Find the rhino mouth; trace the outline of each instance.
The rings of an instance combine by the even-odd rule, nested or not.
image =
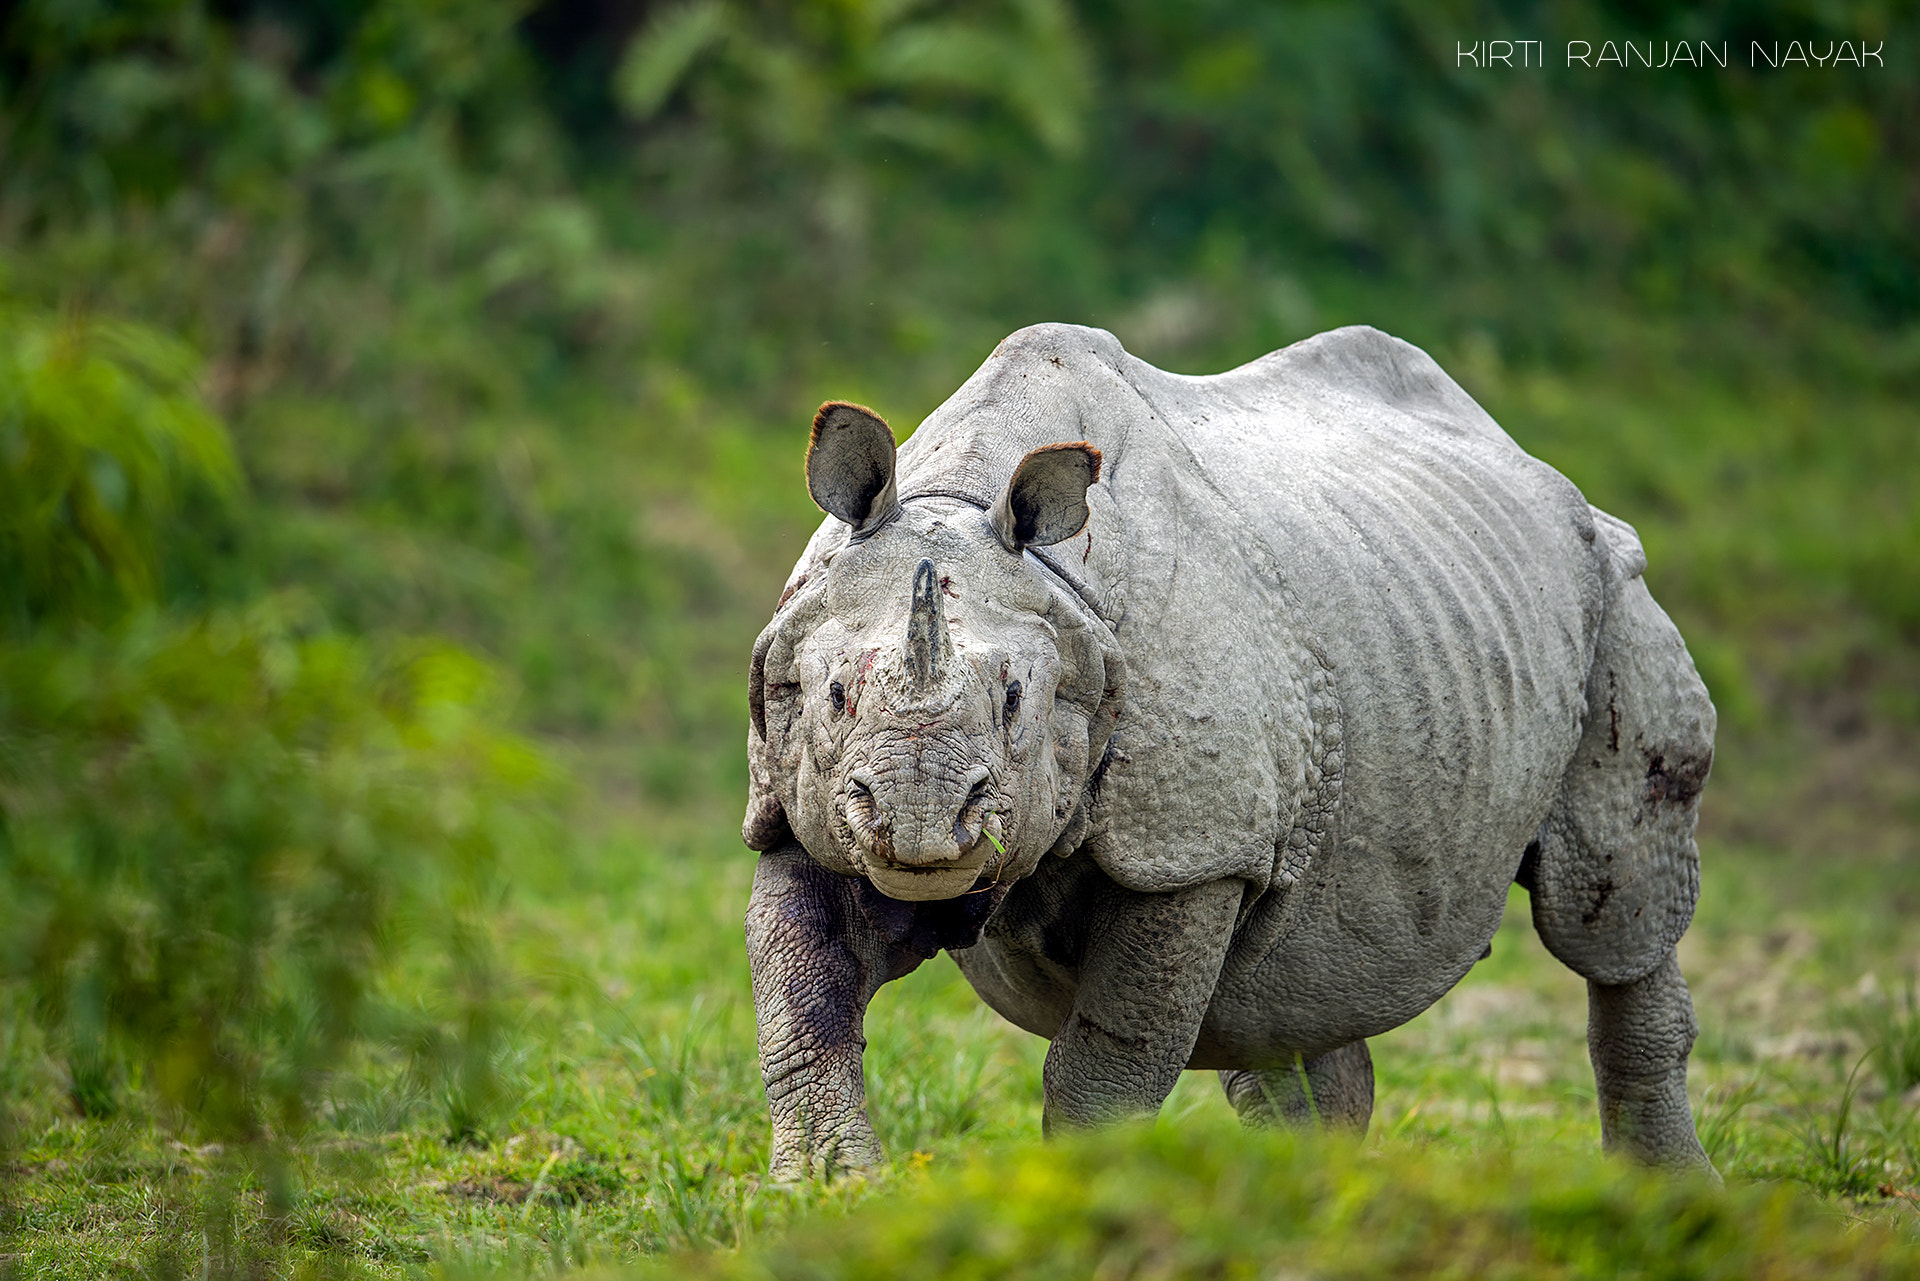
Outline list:
[[[987,834],[988,829],[983,823],[979,838],[960,848],[956,857],[938,862],[907,863],[882,855],[877,857],[855,847],[860,856],[856,862],[875,885],[893,897],[914,899],[947,897],[970,890],[981,876],[993,868],[999,851]],[[909,893],[894,893],[895,889],[913,891]]]
[[[985,872],[998,866],[1005,853],[1004,827],[990,770],[977,765],[964,777],[965,796],[944,830],[936,823],[916,822],[912,813],[896,813],[879,781],[861,769],[848,775],[842,816],[854,863],[879,890],[893,898],[915,901],[953,897],[971,890]]]
[[[899,774],[861,765],[844,775],[839,824],[851,862],[878,890],[895,899],[949,899],[972,888],[986,872],[1000,866],[1006,852],[1006,828],[993,771],[977,763],[945,787],[928,783],[923,774]]]
[[[886,897],[904,901],[926,901],[956,898],[974,889],[981,877],[981,867],[969,868],[931,868],[869,867],[867,880]]]

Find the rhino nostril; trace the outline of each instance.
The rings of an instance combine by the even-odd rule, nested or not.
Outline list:
[[[876,834],[883,831],[889,826],[887,814],[873,795],[870,778],[862,775],[855,775],[849,778],[847,785],[848,798],[847,807],[849,821],[855,828]]]
[[[985,806],[989,798],[990,775],[984,766],[976,766],[969,776],[970,787],[966,799],[956,815],[953,831],[955,842],[963,851],[969,848],[978,840],[986,818]]]

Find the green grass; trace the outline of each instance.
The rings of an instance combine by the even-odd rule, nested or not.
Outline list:
[[[1239,1134],[1221,1121],[1190,1119],[1178,1126],[1143,1127],[1060,1144],[989,1151],[950,1175],[928,1178],[839,1222],[813,1225],[745,1256],[675,1260],[650,1275],[752,1278],[1020,1277],[1653,1277],[1728,1278],[1908,1275],[1920,1264],[1920,1242],[1870,1225],[1849,1225],[1781,1188],[1747,1187],[1723,1194],[1697,1181],[1674,1181],[1588,1161],[1557,1143],[1451,1152],[1392,1140],[1365,1147],[1310,1137]]]
[[[578,860],[523,883],[502,927],[520,977],[500,1070],[509,1090],[485,1143],[454,1144],[434,1099],[407,1093],[399,1064],[373,1058],[337,1081],[330,1117],[292,1157],[304,1192],[283,1220],[243,1219],[241,1242],[278,1263],[370,1274],[528,1275],[762,1242],[789,1222],[833,1217],[876,1193],[981,1199],[980,1152],[1003,1152],[1024,1177],[1040,1177],[1056,1158],[1026,1152],[1038,1135],[1041,1041],[1004,1024],[978,1003],[946,957],[882,991],[869,1016],[869,1084],[875,1120],[895,1159],[879,1177],[796,1191],[762,1185],[767,1126],[754,1063],[750,994],[738,927],[752,861],[716,815],[616,828],[586,842]],[[1211,1137],[1149,1140],[1126,1156],[1144,1182],[1184,1196],[1233,1259],[1306,1242],[1314,1259],[1372,1259],[1354,1232],[1374,1211],[1328,1209],[1411,1179],[1427,1209],[1406,1250],[1433,1248],[1557,1197],[1634,1223],[1644,1202],[1702,1204],[1694,1194],[1650,1190],[1604,1168],[1584,1050],[1584,986],[1543,952],[1517,889],[1490,956],[1429,1013],[1374,1042],[1380,1097],[1364,1161],[1222,1137],[1234,1124],[1211,1074],[1188,1074],[1164,1110],[1164,1128]],[[1867,971],[1892,977],[1920,954],[1920,927],[1885,890],[1914,873],[1830,863],[1810,876],[1781,858],[1710,842],[1700,918],[1682,948],[1703,1026],[1691,1077],[1704,1143],[1736,1191],[1709,1215],[1781,1222],[1780,1259],[1822,1259],[1843,1237],[1842,1218],[1915,1236],[1920,1119],[1869,1065],[1878,1046],[1839,1013]],[[10,1250],[17,1276],[80,1277],[164,1267],[166,1252],[207,1236],[225,1197],[264,1207],[267,1193],[257,1177],[234,1186],[224,1154],[190,1149],[142,1126],[59,1116],[45,1102],[16,1156]],[[1294,1193],[1319,1207],[1293,1226],[1252,1218],[1229,1240],[1240,1192],[1215,1205],[1179,1175],[1192,1160],[1215,1172],[1208,1179],[1305,1180]],[[807,1249],[892,1229],[867,1226],[816,1229]],[[1564,1210],[1570,1241],[1592,1234],[1588,1210]],[[1831,1223],[1810,1208],[1815,1196],[1838,1210]],[[1302,1172],[1325,1156],[1330,1173]]]

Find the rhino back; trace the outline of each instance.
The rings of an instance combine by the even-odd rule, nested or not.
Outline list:
[[[1470,968],[1497,926],[1513,871],[1551,804],[1578,740],[1603,595],[1603,562],[1589,509],[1571,482],[1525,453],[1423,352],[1368,328],[1323,335],[1211,380],[1143,375],[1148,397],[1170,415],[1184,412],[1183,433],[1226,496],[1272,548],[1303,625],[1331,666],[1343,739],[1340,800],[1332,835],[1297,885],[1253,914],[1229,963],[1208,1035],[1223,1036],[1234,1022],[1286,1032],[1292,1048],[1323,1049],[1396,1025],[1430,1004]]]
[[[1474,815],[1543,812],[1577,741],[1603,596],[1603,550],[1595,546],[1592,512],[1571,482],[1524,452],[1423,352],[1374,330],[1357,327],[1320,336],[1206,383],[1187,428],[1197,456],[1273,552],[1306,628],[1332,664],[1346,742],[1343,839],[1357,845],[1432,837]],[[1488,855],[1516,865],[1537,814],[1513,846]]]

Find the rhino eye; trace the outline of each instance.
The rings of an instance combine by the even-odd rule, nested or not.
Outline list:
[[[1022,685],[1017,679],[1008,684],[1004,707],[1004,719],[1008,724],[1013,720],[1019,709],[1022,695]]]
[[[843,686],[840,682],[835,681],[830,684],[829,695],[833,710],[837,713],[843,712],[845,708],[845,694]]]

